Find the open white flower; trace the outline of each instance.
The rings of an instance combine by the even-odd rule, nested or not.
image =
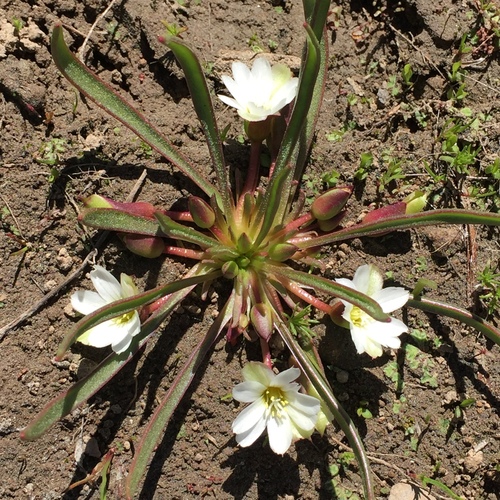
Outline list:
[[[221,79],[234,98],[222,95],[218,96],[224,103],[237,109],[238,114],[244,119],[251,122],[264,120],[269,116],[275,114],[295,98],[298,86],[298,78],[292,76],[290,69],[285,64],[276,64],[271,67],[270,63],[263,57],[259,57],[254,61],[251,70],[242,62],[233,62],[232,67],[233,78],[224,74]]]
[[[390,322],[378,322],[359,308],[346,301],[342,300],[345,307],[342,316],[350,325],[351,336],[359,354],[365,352],[374,357],[380,357],[383,352],[382,347],[399,348],[401,344],[399,335],[408,331],[408,327],[400,320],[392,317]],[[383,277],[379,270],[373,265],[363,265],[356,270],[353,280],[345,279],[336,279],[338,283],[354,289],[367,295],[377,302],[385,313],[389,313],[404,306],[409,298],[409,292],[401,287],[393,287],[383,288]]]
[[[237,442],[244,447],[251,446],[266,428],[271,448],[276,454],[284,454],[288,449],[293,441],[310,436],[314,430],[320,409],[320,403],[317,398],[300,393],[300,385],[293,381],[299,377],[301,371],[297,368],[290,368],[276,375],[269,367],[262,363],[252,362],[244,366],[242,373],[245,381],[237,385],[233,390],[233,398],[243,403],[251,403],[237,416],[231,428],[236,435]]]
[[[119,281],[109,272],[101,266],[96,265],[90,273],[90,277],[96,291],[80,290],[71,295],[71,306],[78,312],[85,315],[89,314],[106,305],[121,299],[131,297],[139,292],[131,277],[122,273]],[[110,345],[115,353],[121,353],[127,350],[134,336],[140,332],[141,325],[138,311],[132,311],[97,325],[83,333],[76,341],[96,347],[104,347]]]

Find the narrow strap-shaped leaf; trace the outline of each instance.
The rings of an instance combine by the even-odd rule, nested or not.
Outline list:
[[[500,330],[492,325],[486,322],[478,316],[464,309],[451,305],[423,298],[415,298],[409,300],[406,305],[408,307],[412,307],[427,312],[449,317],[460,321],[465,324],[474,328],[483,334],[498,345],[500,345]]]
[[[262,221],[258,235],[254,242],[254,246],[258,247],[269,233],[275,222],[277,214],[282,203],[283,197],[288,196],[288,192],[284,189],[291,172],[290,168],[286,168],[278,175],[266,193],[267,197],[267,204],[265,201],[259,208],[255,221]]]
[[[186,362],[175,378],[166,394],[142,434],[142,438],[135,450],[135,455],[129,470],[129,474],[126,480],[126,491],[128,500],[134,498],[138,488],[140,481],[143,476],[155,448],[160,440],[171,417],[192,381],[197,371],[222,329],[230,318],[232,311],[232,299],[230,298],[209,330],[206,335],[196,347],[188,358]]]
[[[299,182],[302,177],[303,172],[310,150],[316,129],[316,125],[320,110],[327,76],[328,62],[328,42],[326,29],[325,28],[323,36],[319,45],[319,59],[320,63],[317,77],[314,85],[314,89],[309,108],[304,124],[292,156],[295,167],[293,179]]]
[[[203,248],[209,248],[213,246],[218,246],[219,242],[213,238],[202,233],[193,228],[184,225],[174,221],[169,217],[160,212],[156,212],[155,215],[163,232],[169,237],[187,242],[193,243]]]
[[[80,220],[86,225],[94,228],[127,233],[131,233],[152,236],[166,236],[161,230],[157,220],[142,217],[111,208],[86,208],[80,216]]]
[[[368,236],[375,236],[396,230],[409,229],[424,226],[429,226],[445,224],[462,224],[500,226],[500,214],[487,212],[473,211],[457,209],[442,209],[388,218],[381,221],[355,225],[345,229],[297,243],[298,248],[311,248],[328,244],[340,242],[349,239]]]
[[[380,306],[377,302],[366,295],[353,289],[327,279],[321,276],[314,275],[293,269],[285,265],[281,266],[265,262],[265,272],[271,274],[286,287],[286,282],[283,278],[328,294],[346,301],[358,307],[378,321],[385,322],[389,321],[389,315],[383,312]]]
[[[77,59],[70,51],[64,41],[62,26],[58,24],[54,28],[51,41],[51,48],[53,60],[60,71],[75,87],[100,107],[117,119],[168,160],[174,164],[195,183],[201,189],[209,196],[217,193],[215,187],[179,152],[171,144],[149,121],[117,94],[105,83]]]
[[[193,103],[198,117],[201,123],[215,170],[216,175],[225,214],[232,214],[231,210],[232,202],[230,198],[230,188],[223,153],[222,145],[215,117],[210,95],[204,75],[203,70],[198,59],[189,46],[178,37],[170,37],[165,44],[171,49],[182,68],[188,85]]]
[[[276,191],[274,184],[281,181],[282,172],[290,163],[299,141],[309,112],[318,73],[320,66],[320,47],[318,41],[308,25],[305,26],[308,34],[306,54],[301,73],[298,91],[290,121],[285,132],[279,152],[276,161],[271,179],[262,204],[263,213],[267,214],[270,210],[269,206],[272,193]],[[293,178],[293,174],[286,177],[284,190],[287,194],[286,198],[282,199],[278,209],[273,216],[276,225],[283,222],[284,216],[288,213],[291,200],[288,195]]]
[[[369,462],[362,441],[353,422],[335,397],[328,383],[314,365],[300,346],[285,324],[275,312],[277,329],[283,340],[297,361],[301,370],[309,380],[322,400],[326,405],[348,439],[353,450],[359,465],[363,482],[365,497],[368,500],[375,500]]]
[[[32,440],[38,438],[56,422],[70,413],[81,404],[90,398],[112,378],[131,360],[144,344],[152,332],[162,323],[165,318],[192,290],[197,285],[193,285],[171,295],[154,315],[142,324],[140,333],[133,337],[130,350],[121,354],[112,353],[107,357],[89,374],[80,380],[67,390],[48,403],[29,425],[21,433],[21,438],[25,440]]]
[[[80,336],[86,331],[100,323],[137,309],[142,306],[165,296],[183,289],[190,286],[207,281],[211,281],[221,276],[221,271],[214,271],[212,272],[205,272],[199,275],[182,279],[169,284],[160,286],[156,288],[136,295],[130,298],[123,299],[104,306],[92,313],[85,316],[72,327],[61,343],[56,354],[56,360],[61,360],[69,346]]]

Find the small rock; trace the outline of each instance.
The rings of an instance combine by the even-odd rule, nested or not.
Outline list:
[[[197,453],[194,457],[194,461],[198,463],[201,463],[202,462],[204,457],[203,456],[201,453]]]
[[[457,401],[458,397],[457,393],[455,390],[451,390],[447,392],[444,397],[443,400],[445,404],[449,404]]]
[[[66,248],[65,249],[64,247],[59,250],[58,255],[56,258],[56,262],[58,267],[61,271],[65,272],[69,271],[72,267],[73,265],[73,261]]]
[[[73,308],[70,302],[68,302],[66,306],[64,308],[64,313],[67,317],[71,318],[75,318],[77,317],[77,313],[76,312]]]
[[[435,497],[429,494],[424,490],[415,484],[401,483],[397,483],[391,488],[388,500],[436,500]]]
[[[43,287],[42,287],[45,293],[49,292],[55,288],[57,287],[57,281],[53,279],[51,280],[49,280],[43,284]]]
[[[469,474],[473,474],[479,469],[483,462],[484,458],[483,452],[479,451],[475,452],[473,448],[467,453],[467,457],[464,460],[463,464],[465,469]]]
[[[85,448],[85,455],[95,458],[99,458],[101,457],[101,453],[96,439],[92,437],[88,441]]]
[[[347,383],[349,378],[349,374],[347,371],[339,369],[336,373],[336,378],[339,383],[343,384]]]

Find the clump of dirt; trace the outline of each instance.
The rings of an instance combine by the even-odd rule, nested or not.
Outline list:
[[[86,275],[94,259],[115,272],[132,273],[143,290],[179,277],[185,265],[167,258],[147,261],[127,253],[119,240],[111,235],[94,253],[89,233],[76,222],[80,198],[95,193],[124,201],[144,171],[139,198],[168,209],[195,189],[187,180],[128,131],[79,95],[58,73],[50,58],[49,37],[54,22],[61,19],[70,48],[77,53],[92,29],[81,55],[84,61],[151,120],[210,177],[207,149],[182,74],[171,55],[156,39],[164,30],[161,19],[188,29],[183,35],[202,57],[212,94],[223,91],[219,76],[228,70],[228,58],[250,59],[260,50],[295,64],[305,39],[299,2],[198,0],[163,2],[144,0],[114,2],[107,14],[108,0],[9,1],[0,10],[0,222],[0,301],[2,326],[8,325],[53,290],[42,307],[12,329],[1,330],[0,491],[1,498],[66,499],[100,497],[91,482],[66,491],[71,484],[86,477],[111,447],[115,450],[107,498],[123,498],[122,480],[133,455],[134,443],[186,357],[209,326],[216,310],[217,288],[208,306],[194,293],[183,310],[174,314],[139,360],[133,360],[106,388],[35,442],[20,442],[19,431],[51,400],[104,358],[107,353],[76,344],[60,364],[51,359],[74,318],[68,305],[72,290],[91,287]],[[431,188],[430,202],[437,206],[476,206],[471,194],[475,179],[487,175],[480,164],[461,176],[438,178],[439,133],[467,107],[478,124],[484,165],[492,164],[499,152],[499,81],[498,52],[485,36],[472,52],[460,54],[460,37],[476,28],[480,18],[477,1],[431,3],[421,0],[377,0],[371,3],[344,0],[333,6],[329,31],[329,66],[323,108],[304,186],[309,197],[324,189],[325,176],[356,185],[350,209],[352,220],[380,203],[399,200],[417,188]],[[412,333],[403,338],[403,349],[375,360],[355,354],[349,335],[318,317],[317,338],[331,384],[360,432],[372,461],[378,497],[386,498],[392,485],[426,475],[465,498],[495,499],[500,493],[498,465],[500,378],[497,347],[456,322],[409,310],[404,315]],[[325,434],[296,444],[285,456],[275,456],[262,439],[248,449],[237,447],[230,426],[239,408],[226,397],[241,379],[241,364],[260,355],[252,343],[231,348],[221,343],[215,347],[156,450],[140,498],[182,499],[191,497],[291,499],[362,498],[361,479],[341,433],[333,424]],[[481,312],[474,294],[478,271],[499,261],[498,231],[460,227],[408,231],[330,248],[324,256],[328,277],[350,277],[360,264],[373,261],[394,281],[410,288],[423,277],[438,283],[432,297]],[[237,140],[244,132],[233,111],[214,100],[221,129],[229,124],[227,154],[231,168],[238,169],[247,161],[248,149]],[[450,82],[449,73],[457,59],[464,63],[466,96],[457,97],[462,81]],[[372,164],[359,174],[361,156],[371,152]],[[406,83],[401,75],[406,64],[414,73]],[[445,493],[433,486],[432,493],[441,499]],[[485,209],[497,209],[493,202],[486,201]],[[395,175],[383,177],[390,165]],[[74,272],[74,280],[59,289]]]

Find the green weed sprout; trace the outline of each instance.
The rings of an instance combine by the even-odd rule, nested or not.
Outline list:
[[[388,314],[402,305],[454,318],[474,327],[500,345],[500,331],[469,312],[396,287],[383,288],[382,276],[372,264],[360,267],[353,278],[333,281],[323,277],[316,255],[321,247],[367,236],[377,236],[396,230],[442,224],[500,225],[499,214],[458,210],[423,210],[423,203],[404,201],[372,211],[360,222],[342,227],[352,187],[335,187],[316,197],[308,209],[300,187],[321,103],[328,65],[326,23],[330,1],[304,0],[306,43],[298,82],[294,82],[282,66],[271,68],[261,61],[251,69],[233,63],[233,77],[225,81],[234,98],[224,98],[243,116],[251,150],[246,179],[231,183],[215,116],[202,65],[185,41],[172,35],[162,41],[173,52],[183,70],[206,140],[216,181],[211,181],[145,118],[76,59],[64,43],[62,26],[57,24],[52,35],[52,56],[61,73],[80,91],[132,131],[186,175],[205,196],[189,196],[187,212],[169,211],[144,202],[124,203],[93,195],[87,199],[79,221],[86,226],[117,232],[129,250],[145,258],[157,258],[164,254],[194,261],[192,266],[181,279],[136,294],[128,276],[119,282],[108,273],[93,279],[97,291],[75,297],[81,310],[88,313],[66,334],[55,356],[59,361],[75,341],[95,342],[96,328],[113,337],[99,343],[112,346],[114,351],[87,376],[49,403],[22,432],[22,439],[34,440],[60,419],[90,398],[136,355],[165,319],[198,286],[204,298],[213,282],[223,280],[230,290],[216,319],[185,362],[137,442],[125,484],[126,498],[137,497],[149,460],[168,423],[212,346],[224,333],[227,341],[234,344],[240,335],[260,342],[263,362],[244,366],[244,381],[233,389],[233,398],[250,404],[237,418],[232,427],[241,446],[249,445],[267,428],[271,447],[282,454],[295,439],[310,435],[322,421],[335,419],[349,440],[362,475],[366,499],[375,499],[368,459],[355,426],[334,395],[310,335],[309,308],[325,313],[338,325],[350,329],[358,351],[380,356],[383,346],[398,348],[400,335],[408,327]],[[277,375],[273,370],[272,336],[280,336],[292,356],[293,366]],[[272,84],[279,83],[261,103],[258,95],[251,98],[253,72],[264,74]],[[268,177],[260,169],[260,149],[266,140],[272,158]],[[358,177],[371,165],[370,157],[363,158]],[[276,92],[286,87],[279,101]],[[292,86],[295,99],[288,101]],[[123,324],[128,329],[117,337]],[[297,378],[308,393],[301,391]]]

